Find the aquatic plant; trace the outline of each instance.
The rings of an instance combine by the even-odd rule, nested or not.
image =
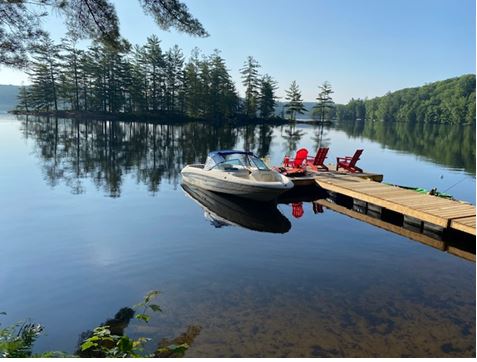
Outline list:
[[[108,320],[104,323],[90,331],[85,332],[80,335],[79,347],[73,355],[58,351],[50,351],[39,354],[32,354],[33,344],[42,333],[44,329],[40,324],[22,322],[0,329],[0,357],[11,357],[15,358],[28,357],[97,357],[102,358],[157,357],[182,357],[201,330],[200,326],[189,326],[185,333],[172,340],[163,339],[153,353],[145,353],[144,345],[152,339],[144,337],[134,339],[123,333],[132,317],[147,324],[152,316],[148,313],[163,312],[159,305],[152,303],[159,295],[159,291],[153,290],[146,294],[142,302],[138,303],[131,308],[127,307],[120,309],[114,318]],[[2,311],[0,314],[7,314]]]

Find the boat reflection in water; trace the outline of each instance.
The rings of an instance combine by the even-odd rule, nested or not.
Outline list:
[[[291,227],[291,223],[277,208],[275,203],[260,202],[244,199],[230,195],[220,194],[195,187],[183,181],[181,185],[186,194],[199,204],[205,210],[205,217],[210,220],[215,227],[229,226],[233,225],[242,227],[256,231],[274,233],[287,233]]]

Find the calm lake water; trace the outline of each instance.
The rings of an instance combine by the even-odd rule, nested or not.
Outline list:
[[[389,125],[356,123],[323,129],[306,126],[280,126],[214,127],[202,124],[156,125],[141,123],[79,122],[70,120],[18,119],[0,114],[0,310],[9,313],[1,318],[2,325],[29,318],[44,325],[47,332],[36,343],[36,351],[57,350],[73,352],[80,334],[112,317],[120,308],[138,303],[149,290],[161,290],[158,302],[164,310],[146,325],[134,321],[127,329],[131,335],[152,337],[151,348],[160,338],[172,338],[185,331],[190,324],[203,327],[186,356],[192,357],[315,356],[393,356],[475,356],[475,263],[326,209],[316,214],[311,203],[303,203],[304,216],[295,218],[291,204],[278,204],[278,211],[249,210],[253,220],[270,232],[261,232],[219,221],[185,193],[180,184],[180,171],[185,163],[203,162],[208,151],[227,148],[249,149],[279,165],[284,153],[306,146],[313,154],[320,143],[330,146],[329,162],[364,147],[360,167],[385,174],[384,182],[449,191],[456,198],[475,203],[475,127]]]

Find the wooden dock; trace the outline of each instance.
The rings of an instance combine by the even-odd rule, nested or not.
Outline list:
[[[464,249],[467,245],[463,245],[458,242],[451,242],[440,240],[434,238],[419,232],[407,229],[403,226],[395,225],[389,222],[373,217],[324,199],[314,201],[314,202],[331,210],[378,227],[385,230],[419,242],[426,245],[471,261],[476,261],[475,248]]]
[[[468,234],[476,235],[476,209],[474,205],[468,204],[424,194],[417,193],[417,192],[368,180],[348,174],[341,174],[330,172],[322,172],[315,176],[315,182],[323,189],[390,210],[403,215],[417,219],[421,221],[439,226],[443,228],[448,228],[461,231]]]

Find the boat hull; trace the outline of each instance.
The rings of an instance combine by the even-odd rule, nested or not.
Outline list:
[[[196,167],[186,166],[181,172],[184,181],[194,186],[202,188],[206,190],[224,194],[233,195],[244,198],[261,201],[271,201],[275,199],[280,195],[293,187],[293,183],[285,177],[282,178],[283,182],[254,182],[236,177],[231,174],[222,172],[206,171]]]

